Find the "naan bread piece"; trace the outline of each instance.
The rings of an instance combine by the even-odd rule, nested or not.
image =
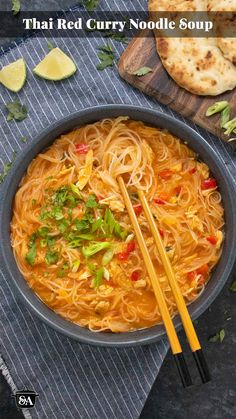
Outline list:
[[[236,69],[232,63],[224,57],[217,43],[217,38],[191,38],[191,31],[189,37],[177,38],[163,38],[163,31],[155,30],[157,51],[162,61],[163,65],[171,77],[175,80],[178,85],[195,94],[200,95],[210,95],[215,96],[236,87]],[[149,12],[151,13],[165,10],[170,11],[183,11],[187,10],[202,11],[206,10],[206,0],[192,0],[188,1],[172,0],[149,0]]]
[[[206,6],[206,0],[153,0],[149,0],[148,9],[149,7],[149,12],[170,11],[200,11],[205,10]]]
[[[164,66],[170,75],[176,82],[180,86],[193,93],[199,95],[218,95],[228,90],[232,90],[236,85],[236,69],[231,62],[224,58],[214,39],[200,38],[156,38],[157,50]]]
[[[236,33],[236,20],[232,21],[228,18],[223,24],[219,25],[217,30],[219,38],[217,38],[217,45],[221,50],[225,58],[229,60],[236,66],[236,37],[228,38],[224,36],[224,25],[232,31],[232,33]],[[207,0],[207,11],[212,12],[236,12],[236,0]]]

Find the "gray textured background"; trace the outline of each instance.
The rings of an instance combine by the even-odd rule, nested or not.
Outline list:
[[[208,415],[209,419],[228,419],[236,417],[236,370],[235,366],[236,360],[236,303],[236,293],[229,292],[227,284],[221,294],[212,305],[210,309],[198,319],[197,330],[205,351],[213,377],[212,381],[204,386],[200,384],[199,378],[187,346],[184,334],[181,331],[180,336],[187,353],[187,361],[190,366],[194,380],[197,384],[191,388],[183,390],[180,385],[179,378],[170,354],[166,358],[159,375],[144,408],[141,419],[205,419]],[[17,419],[22,417],[21,413],[16,412],[13,400],[10,396],[10,391],[4,379],[0,376],[0,419]],[[29,10],[58,10],[77,3],[72,0],[22,0],[22,8]],[[223,343],[209,343],[207,338],[221,328],[225,328],[226,336]],[[9,10],[11,6],[11,0],[0,0],[0,10]],[[118,5],[118,0],[110,0]]]

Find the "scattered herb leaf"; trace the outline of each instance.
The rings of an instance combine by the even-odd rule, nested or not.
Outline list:
[[[101,62],[97,65],[97,69],[102,72],[105,68],[113,66],[115,57],[113,50],[110,44],[106,44],[106,45],[99,47],[100,52],[98,54],[98,58],[99,58]]]
[[[140,77],[145,75],[151,72],[154,72],[152,71],[154,70],[149,67],[143,66],[145,67],[142,67],[138,69],[133,72],[133,75]]]
[[[225,331],[224,329],[220,329],[215,335],[210,337],[209,340],[209,341],[214,343],[215,342],[220,341],[220,343],[222,343],[225,337]]]
[[[206,114],[206,116],[211,116],[216,113],[223,111],[223,109],[227,107],[229,105],[227,101],[219,101],[221,102],[216,102],[211,106],[207,109]]]
[[[230,117],[230,109],[229,105],[227,106],[221,111],[220,126],[222,128],[223,128],[225,124],[229,121]]]
[[[86,207],[89,208],[97,208],[99,204],[98,203],[96,199],[96,196],[94,195],[89,195],[88,199],[86,203]]]
[[[16,101],[10,102],[5,105],[9,113],[8,114],[6,120],[7,118],[7,121],[15,120],[16,121],[21,121],[27,118],[28,112],[26,106],[21,104],[17,99]]]
[[[59,256],[58,252],[54,251],[56,252],[48,251],[45,256],[45,260],[48,265],[54,264],[58,262]]]
[[[51,41],[49,40],[48,39],[47,44],[49,51],[50,51],[55,48]]]
[[[231,285],[229,289],[231,290],[229,291],[236,292],[236,280],[234,280]]]
[[[22,141],[20,142],[26,143],[27,142],[27,138],[24,136],[22,136],[20,140]]]
[[[20,0],[12,0],[12,11],[14,16],[18,14],[20,11],[21,7]]]
[[[124,33],[115,33],[111,31],[109,31],[104,34],[105,39],[106,38],[109,38],[114,40],[118,42],[120,42],[124,44],[128,44],[129,40],[128,39],[125,35]]]
[[[87,11],[92,11],[96,9],[99,4],[99,0],[84,0],[84,5]]]
[[[12,161],[9,162],[4,165],[2,173],[0,173],[0,183],[2,183],[6,177],[10,170],[14,161],[16,156],[16,152],[14,152]]]
[[[226,135],[230,135],[231,133],[236,131],[236,117],[231,120],[225,123],[223,127],[225,130],[224,134]]]
[[[58,272],[58,276],[61,278],[64,277],[69,268],[69,264],[68,263],[64,263],[62,267],[60,268]]]
[[[29,248],[29,249],[28,253],[27,253],[25,258],[29,265],[30,264],[32,266],[34,265],[36,257],[37,251],[36,246],[36,242],[35,242],[37,234],[35,233],[32,235],[31,235],[28,246]]]

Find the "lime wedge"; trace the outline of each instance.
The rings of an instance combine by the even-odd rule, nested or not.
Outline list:
[[[61,50],[58,48],[53,48],[45,57],[33,70],[35,74],[45,79],[54,81],[58,81],[67,78],[71,76],[76,72],[77,68],[73,60],[69,57]]]
[[[18,92],[23,86],[25,82],[26,78],[26,67],[24,59],[21,58],[14,62],[8,65],[7,65],[0,70],[0,81],[5,87],[14,92]]]

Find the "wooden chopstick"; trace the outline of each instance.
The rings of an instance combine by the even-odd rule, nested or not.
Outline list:
[[[157,247],[161,260],[174,296],[176,303],[185,331],[189,343],[196,363],[203,383],[210,381],[210,375],[209,370],[202,351],[200,343],[190,316],[176,278],[168,256],[163,243],[146,198],[142,190],[138,190],[138,195],[144,211]]]
[[[127,210],[134,229],[135,233],[139,246],[141,252],[146,266],[147,271],[151,281],[152,285],[158,304],[160,312],[166,331],[170,344],[172,352],[174,356],[181,379],[184,387],[191,385],[192,381],[189,373],[187,365],[185,361],[180,343],[175,329],[167,306],[166,302],[149,253],[136,216],[127,190],[123,178],[119,175],[117,179]]]

